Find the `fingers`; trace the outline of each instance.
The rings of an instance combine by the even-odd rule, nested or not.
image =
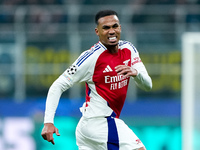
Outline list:
[[[53,136],[53,133],[50,133],[44,132],[40,135],[42,135],[43,139],[48,141],[49,142],[50,142],[54,145],[55,144]]]
[[[51,142],[54,146],[55,144],[54,139],[53,139],[48,142]]]
[[[118,67],[116,70],[116,72],[120,75],[126,75],[130,70],[130,68],[129,67],[121,66],[122,67]]]
[[[126,77],[133,76],[133,77],[137,75],[137,70],[130,67],[130,66],[123,65],[119,65],[115,67],[115,71],[119,74],[117,75],[124,75]]]
[[[53,133],[52,135],[50,134],[46,134],[42,135],[43,139],[49,141],[47,142],[51,142],[54,146],[55,143],[54,142]]]
[[[121,73],[122,70],[123,72],[126,68],[126,70],[130,68],[131,67],[123,65],[119,65],[115,67],[115,71],[118,73]]]
[[[56,128],[55,132],[57,136],[60,136],[59,130]]]
[[[55,144],[53,136],[53,133],[56,133],[57,136],[60,136],[58,129],[52,124],[45,124],[45,125],[43,129],[41,134],[44,140],[48,140],[47,141],[52,143],[54,145]]]
[[[52,143],[54,146],[55,143],[54,142],[53,133],[49,133],[51,134],[47,134],[47,141]]]
[[[49,142],[50,142],[54,145],[55,145],[54,138],[53,139],[53,135],[54,134],[52,133],[49,138]],[[55,128],[55,132],[53,132],[56,133],[57,136],[60,136],[59,132],[57,128]]]
[[[44,140],[47,140],[47,138],[45,134],[41,134]]]

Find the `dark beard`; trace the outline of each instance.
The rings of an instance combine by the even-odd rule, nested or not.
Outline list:
[[[114,45],[103,45],[108,49],[112,49],[116,47],[117,45],[118,47],[118,43]]]
[[[112,53],[116,53],[118,50],[118,43],[114,45],[103,45]]]

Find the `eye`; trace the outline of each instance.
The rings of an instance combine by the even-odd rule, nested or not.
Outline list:
[[[118,24],[114,24],[113,27],[114,28],[118,28],[120,26]]]
[[[110,27],[108,26],[103,26],[102,28],[106,30],[110,29]]]

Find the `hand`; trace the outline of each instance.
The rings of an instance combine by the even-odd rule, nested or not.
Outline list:
[[[49,123],[45,123],[43,128],[41,134],[45,141],[46,139],[47,141],[52,143],[54,146],[55,143],[54,142],[53,133],[56,133],[57,136],[61,136],[60,135],[57,128],[53,125],[55,124]]]
[[[124,75],[126,77],[133,76],[133,77],[137,76],[138,73],[136,69],[130,67],[130,66],[123,65],[119,65],[115,67],[115,71],[119,74],[117,75]]]

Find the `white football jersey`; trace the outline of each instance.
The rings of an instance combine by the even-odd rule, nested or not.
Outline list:
[[[100,42],[96,44],[88,50],[83,52],[73,64],[57,79],[51,87],[48,94],[47,98],[45,118],[45,122],[52,122],[58,103],[61,94],[75,83],[78,82],[86,82],[86,100],[81,109],[82,114],[87,118],[102,116],[110,116],[111,114],[117,118],[119,117],[126,97],[130,77],[125,78],[123,75],[118,75],[116,71],[115,72],[115,67],[119,65],[126,65],[134,68],[138,71],[138,75],[134,78],[138,86],[144,89],[147,89],[152,86],[151,78],[149,76],[139,56],[138,52],[134,46],[129,42],[120,40],[118,44],[118,52],[113,54],[109,52],[105,46]],[[56,105],[53,107],[48,107],[48,105]]]

